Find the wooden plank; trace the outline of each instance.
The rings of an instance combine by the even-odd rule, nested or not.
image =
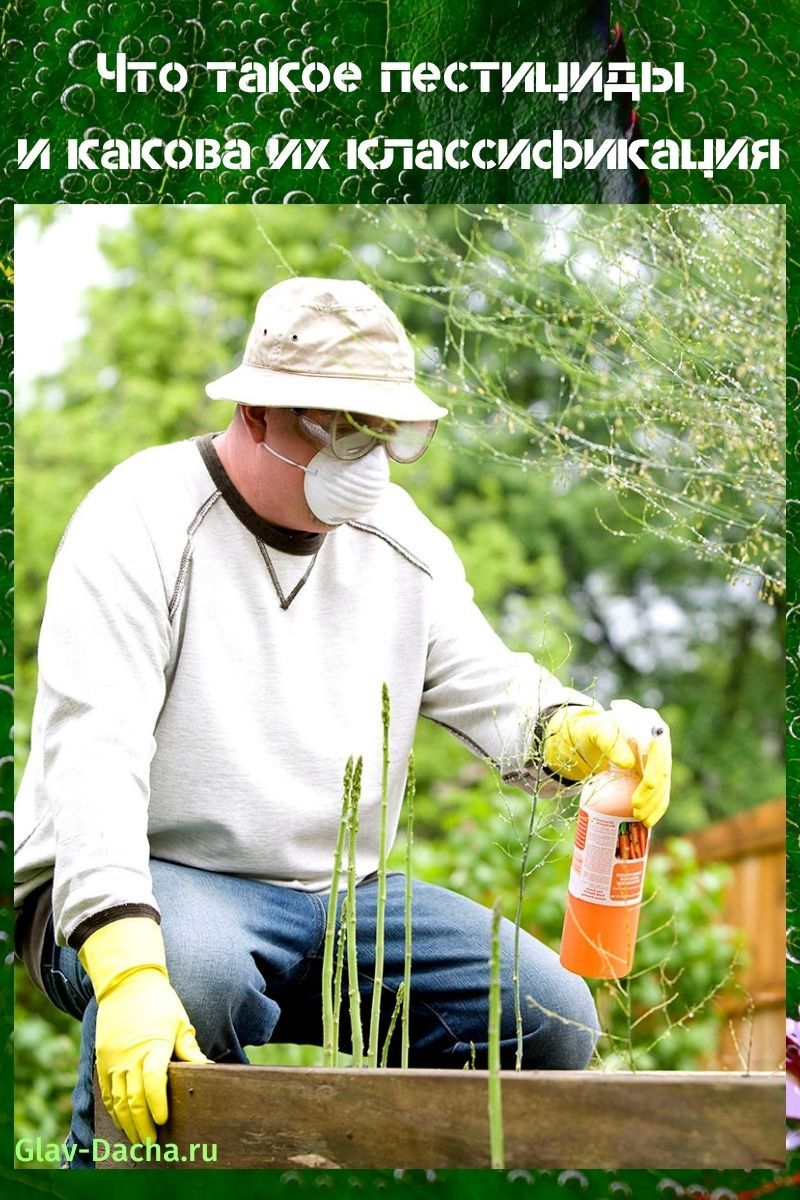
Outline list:
[[[172,1063],[170,1067],[170,1120],[160,1133],[160,1144],[173,1143],[186,1161],[141,1163],[100,1161],[96,1166],[150,1169],[339,1167],[354,1168],[481,1168],[490,1166],[486,1071],[330,1069]],[[783,1074],[545,1072],[502,1072],[507,1168],[752,1168],[784,1165],[784,1082]],[[96,1107],[96,1137],[119,1144],[119,1136],[98,1099]],[[189,1161],[189,1143],[216,1144],[216,1162]]]
[[[784,849],[786,836],[786,803],[784,797],[760,804],[755,808],[738,814],[709,826],[705,829],[691,835],[690,839],[694,845],[701,862],[724,860],[731,861],[743,856],[770,850]]]
[[[758,857],[760,875],[756,900],[758,917],[753,921],[752,938],[754,945],[754,954],[751,979],[751,989],[755,992],[769,980],[781,976],[785,979],[786,882],[785,865],[785,850],[779,852],[761,853]]]
[[[781,980],[763,984],[758,991],[751,992],[746,995],[736,994],[724,995],[717,998],[715,1002],[716,1007],[724,1016],[736,1015],[743,1015],[754,1010],[757,1012],[767,1008],[777,1007],[783,1010],[785,1006],[785,982]]]

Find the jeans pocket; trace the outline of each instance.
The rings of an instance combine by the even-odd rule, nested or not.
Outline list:
[[[43,964],[42,981],[49,999],[57,1008],[78,1020],[82,1019],[87,1002],[79,993],[72,983],[60,969],[51,964]]]

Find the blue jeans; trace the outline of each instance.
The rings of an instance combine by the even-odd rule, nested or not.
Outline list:
[[[269,1042],[322,1045],[321,971],[328,893],[310,893],[153,859],[150,863],[154,892],[159,905],[170,980],[196,1029],[198,1044],[216,1062],[247,1063],[245,1048]],[[487,1065],[489,965],[491,913],[488,909],[445,888],[413,881],[409,1066],[458,1069],[473,1059],[478,1068]],[[590,1059],[599,1034],[598,1016],[586,982],[560,966],[556,953],[522,930],[519,962],[524,1069],[583,1069]],[[93,1073],[96,1006],[90,981],[73,949],[55,946],[50,923],[43,953],[42,976],[50,1001],[82,1022],[81,1054],[68,1144],[78,1144],[71,1167],[92,1168],[89,1149],[93,1135]],[[404,969],[404,874],[391,872],[387,880],[384,968],[379,1045],[382,1049]],[[357,944],[362,1021],[366,1046],[373,983],[377,880],[371,879],[357,886]],[[513,1069],[517,1046],[512,978],[514,925],[504,918],[501,929],[501,1065]],[[347,1054],[351,1047],[346,996],[340,1018],[340,1049]],[[388,1065],[400,1065],[400,1024],[398,1020],[388,1055]]]

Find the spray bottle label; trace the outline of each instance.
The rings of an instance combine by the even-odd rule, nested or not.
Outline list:
[[[569,891],[574,897],[598,904],[618,907],[638,905],[642,898],[649,832],[643,823],[582,808],[579,810],[574,851],[569,881]]]

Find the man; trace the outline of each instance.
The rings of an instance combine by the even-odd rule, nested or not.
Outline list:
[[[382,757],[381,692],[385,682],[391,696],[389,821],[392,838],[399,820],[408,757],[419,715],[439,723],[498,768],[506,781],[534,790],[542,771],[557,783],[576,780],[612,761],[629,768],[635,760],[610,714],[498,639],[476,607],[453,546],[389,477],[388,458],[407,463],[423,453],[445,411],[415,386],[412,347],[392,311],[358,281],[295,278],[262,295],[241,366],[207,387],[208,395],[237,403],[226,432],[143,451],[119,465],[91,491],[69,524],[52,569],[41,635],[31,754],[18,799],[16,867],[19,947],[31,976],[56,1005],[82,1020],[82,1053],[70,1136],[74,1166],[91,1166],[93,1055],[107,1108],[131,1142],[151,1139],[167,1115],[166,1078],[168,1060],[247,1062],[244,1046],[269,1042],[320,1043],[321,958],[345,763],[351,754],[363,755],[357,898],[359,983],[367,1015],[373,980]],[[410,1065],[456,1067],[486,1060],[490,913],[462,896],[418,881],[414,889]],[[596,1013],[586,983],[561,968],[553,951],[522,932],[520,964],[524,1067],[584,1068],[599,1034]],[[388,877],[381,1036],[385,1034],[403,971],[403,875]],[[669,765],[660,749],[636,793],[637,816],[655,824],[669,801]],[[505,920],[502,931],[504,990],[501,1054],[513,1066],[516,1043],[511,973],[514,928]],[[342,1049],[352,1044],[344,1012]]]

